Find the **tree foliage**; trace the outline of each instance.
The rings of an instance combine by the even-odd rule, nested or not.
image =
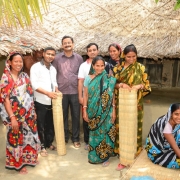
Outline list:
[[[21,27],[30,26],[31,26],[32,22],[32,18],[37,19],[35,20],[40,19],[38,20],[42,21],[42,16],[40,4],[44,10],[47,11],[47,7],[48,3],[47,0],[0,0],[0,26],[5,25],[5,24],[10,27],[17,27],[20,25]]]
[[[175,11],[176,10],[180,8],[180,0],[175,0],[177,1],[174,7]],[[156,4],[159,0],[155,0]]]

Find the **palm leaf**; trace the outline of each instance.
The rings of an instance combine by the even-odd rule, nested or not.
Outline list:
[[[40,19],[41,23],[42,21],[42,13],[40,7],[40,3],[43,8],[44,11],[47,11],[47,1],[49,0],[0,0],[0,25],[2,25],[4,23],[9,26],[11,27],[13,26],[17,27],[19,25],[22,27],[27,26],[31,26],[32,22],[32,18],[36,19]]]

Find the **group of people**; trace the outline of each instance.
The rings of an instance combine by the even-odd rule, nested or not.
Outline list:
[[[71,139],[75,148],[81,147],[80,140],[80,112],[82,112],[85,149],[88,150],[88,162],[94,164],[102,163],[102,166],[109,166],[109,157],[119,155],[119,130],[118,93],[120,88],[129,90],[133,89],[137,90],[137,119],[135,118],[137,122],[137,153],[140,153],[142,149],[143,97],[151,91],[144,65],[137,62],[137,52],[136,47],[132,44],[125,47],[123,51],[123,57],[121,47],[115,43],[110,44],[108,48],[110,58],[107,63],[99,54],[97,43],[91,43],[86,47],[88,58],[84,63],[82,57],[73,51],[74,45],[73,37],[67,36],[62,37],[62,46],[63,52],[56,55],[56,51],[53,47],[48,47],[44,49],[42,56],[36,63],[33,63],[29,73],[30,77],[23,71],[23,57],[19,52],[11,53],[7,60],[5,69],[0,82],[0,114],[7,131],[6,156],[6,168],[18,170],[22,175],[27,173],[26,165],[35,166],[38,162],[38,152],[44,157],[48,156],[47,147],[51,150],[56,150],[56,147],[52,144],[54,140],[54,130],[52,110],[52,99],[57,98],[57,93],[63,93],[63,98],[62,103],[64,123],[65,142],[68,143],[70,137],[68,120],[69,108],[71,112],[72,128]],[[148,152],[148,157],[156,163],[160,162],[158,153],[154,154],[153,148],[156,146],[152,139],[156,135],[148,136],[146,143]],[[172,129],[176,129],[180,120],[173,122],[173,117],[180,116],[179,110],[176,106],[175,110],[171,110],[171,117],[168,121],[173,123],[171,133],[177,135],[177,131]],[[174,156],[171,157],[172,162],[179,151],[175,142],[170,143],[172,136],[164,135],[170,145],[175,152]],[[119,163],[116,169],[120,170],[125,167],[123,164]],[[164,126],[170,116],[163,118]],[[158,147],[157,152],[161,151],[161,160],[162,152]],[[159,145],[157,141],[155,141],[160,147],[164,146]]]

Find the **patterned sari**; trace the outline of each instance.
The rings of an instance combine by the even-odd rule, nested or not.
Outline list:
[[[29,78],[26,73],[21,72],[18,77],[17,81],[14,81],[10,72],[10,70],[7,64],[1,79],[0,84],[0,114],[4,125],[6,126],[7,130],[6,154],[6,163],[5,168],[19,170],[27,165],[34,166],[37,164],[38,151],[40,150],[40,142],[38,137],[36,120],[34,120],[34,110],[33,91],[30,82]],[[17,132],[13,131],[11,124],[11,121],[7,113],[4,105],[4,101],[7,96],[9,96],[10,103],[14,114],[17,119],[19,127],[19,131]]]
[[[146,146],[145,148],[147,152],[148,157],[154,164],[158,164],[161,166],[169,168],[180,168],[180,158],[178,158],[174,151],[168,142],[165,138],[163,134],[163,131],[167,122],[170,120],[171,114],[171,108],[169,108],[169,110],[167,114],[158,118],[157,120],[152,126],[146,140]],[[172,132],[172,134],[179,148],[180,148],[180,125],[176,125]]]
[[[103,72],[90,81],[89,85],[88,86],[88,108],[87,110],[89,121],[88,125],[90,130],[89,139],[89,152],[88,156],[89,162],[94,164],[99,163],[101,163],[109,159],[109,157],[113,152],[114,147],[115,135],[116,133],[114,124],[112,122],[111,117],[113,109],[112,103],[113,97],[114,88],[116,81],[117,80],[113,77],[108,77],[108,76],[104,70]]]
[[[124,83],[130,86],[141,84],[145,85],[143,90],[138,90],[137,95],[137,102],[138,100],[137,109],[138,113],[137,122],[137,153],[138,155],[141,151],[142,147],[142,136],[143,116],[143,96],[147,95],[151,90],[149,83],[149,80],[147,80],[147,73],[145,73],[145,66],[137,62],[135,62],[127,67],[128,68],[124,69],[125,62],[123,61],[121,65],[114,67],[113,72],[114,70],[114,75],[117,80],[118,83]],[[118,108],[119,110],[118,100],[118,96],[119,90],[115,89],[116,109],[116,129],[117,133],[115,143],[115,147],[114,152],[118,154],[119,154],[119,115]]]

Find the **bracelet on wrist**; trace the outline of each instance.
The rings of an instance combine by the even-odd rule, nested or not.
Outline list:
[[[83,106],[83,108],[87,108],[87,106]]]
[[[115,104],[112,104],[113,107],[115,107]]]
[[[16,116],[13,114],[9,116],[10,120],[13,116],[14,117]]]

